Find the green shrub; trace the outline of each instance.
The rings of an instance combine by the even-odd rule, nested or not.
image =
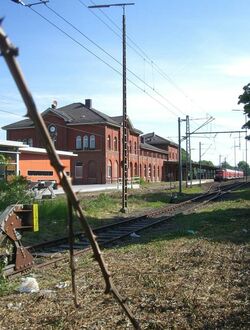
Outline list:
[[[29,192],[28,187],[28,182],[24,177],[20,176],[15,176],[9,181],[8,182],[4,181],[0,181],[0,210],[4,210],[8,205],[20,203],[19,204],[27,203],[27,204],[31,202],[33,198],[31,193]]]

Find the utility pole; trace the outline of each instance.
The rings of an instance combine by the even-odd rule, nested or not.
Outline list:
[[[201,187],[201,142],[199,142],[199,184]]]
[[[189,117],[187,114],[186,119],[186,187],[188,187],[188,183],[189,179],[188,178],[190,172],[190,186],[192,186],[192,171],[191,154],[191,145],[190,141],[191,137],[190,132],[190,124]]]
[[[181,144],[181,120],[179,116],[178,119],[178,155],[179,165],[178,172],[179,188],[179,193],[182,193],[182,161]]]
[[[236,149],[235,138],[234,141],[234,162],[235,174],[235,178],[236,176]]]
[[[123,149],[122,172],[122,205],[121,212],[126,213],[128,212],[128,196],[127,192],[128,188],[128,152],[127,145],[128,140],[127,117],[127,90],[126,81],[127,83],[126,74],[127,69],[126,66],[126,24],[125,7],[129,5],[133,5],[136,3],[117,3],[115,4],[110,4],[100,5],[88,6],[88,8],[101,8],[108,7],[119,6],[123,8],[122,23],[122,33],[123,37],[122,37],[123,69],[123,77],[122,81],[123,89],[122,87],[123,93],[122,91],[123,99],[123,116],[122,137],[123,141],[122,142]]]

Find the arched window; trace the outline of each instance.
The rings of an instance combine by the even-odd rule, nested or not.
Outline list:
[[[114,150],[117,151],[118,151],[118,142],[117,137],[114,137]]]
[[[116,161],[115,160],[113,172],[113,176],[116,181],[118,181],[119,177],[119,171],[118,162]]]
[[[86,134],[83,138],[83,149],[88,149],[89,147],[89,139],[87,135]]]
[[[82,149],[82,140],[81,136],[77,136],[76,139],[76,149]]]
[[[147,178],[147,169],[145,164],[144,167],[144,177]]]
[[[95,135],[91,135],[90,138],[90,149],[95,149],[96,145],[95,147]]]
[[[135,163],[134,168],[134,176],[138,176],[138,168],[137,163]]]
[[[133,175],[133,164],[134,163],[130,162],[130,176],[132,179]]]
[[[148,169],[148,176],[151,180],[152,171],[152,167],[151,164],[149,164]]]
[[[107,169],[107,176],[108,178],[112,178],[112,163],[109,159]]]
[[[110,150],[111,150],[111,139],[110,135],[108,135],[107,140],[107,149]]]
[[[156,175],[156,169],[154,165],[153,170],[153,176],[155,179]]]

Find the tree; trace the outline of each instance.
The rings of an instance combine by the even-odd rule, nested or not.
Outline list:
[[[0,179],[2,179],[6,180],[7,176],[6,174],[7,170],[7,166],[8,162],[7,158],[2,154],[0,154]]]
[[[214,167],[214,165],[212,161],[205,160],[201,160],[201,165],[204,165]]]
[[[242,170],[245,174],[247,170],[247,175],[250,175],[250,170],[249,163],[248,165],[245,161],[241,161],[238,163],[238,167],[241,171]]]
[[[221,163],[221,167],[224,169],[234,169],[234,167],[229,164],[229,163],[225,161]]]
[[[21,204],[25,203],[27,204],[31,202],[33,198],[32,194],[28,189],[28,182],[25,177],[20,176],[16,176],[11,178],[8,182],[4,180],[0,181],[0,211],[4,210],[6,207],[12,204],[20,203]]]
[[[244,107],[244,114],[246,114],[249,119],[250,117],[250,83],[247,84],[247,85],[243,87],[244,93],[238,97],[239,99],[238,104],[242,104],[241,103],[245,104]],[[247,120],[245,124],[241,127],[244,128],[250,128],[250,120]],[[246,139],[250,140],[250,136],[249,134],[246,138]]]

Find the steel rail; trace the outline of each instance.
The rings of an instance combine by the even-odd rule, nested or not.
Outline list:
[[[99,227],[92,230],[97,237],[98,241],[100,238],[99,245],[102,247],[106,247],[115,242],[123,239],[131,235],[131,233],[138,233],[152,227],[158,226],[174,218],[175,216],[183,214],[190,214],[195,209],[200,208],[206,204],[230,192],[233,190],[245,185],[246,183],[231,184],[232,183],[223,187],[217,191],[205,193],[190,200],[177,204],[175,209],[171,209],[171,212],[176,211],[174,214],[166,214],[169,210],[166,208],[160,212],[154,212],[140,216],[140,217],[130,219],[106,226]],[[59,253],[63,253],[69,250],[70,246],[62,243],[66,243],[69,237],[65,237],[57,240],[35,245],[29,248],[31,250],[34,248],[33,254],[35,250],[45,248],[45,251],[40,254],[42,256],[49,256]],[[88,244],[82,242],[75,244],[74,255],[75,256],[85,253],[91,249],[89,244]],[[43,268],[61,261],[65,260],[65,254],[64,256],[58,257],[52,260],[33,266],[33,268]],[[10,276],[22,274],[23,270],[17,271],[8,274],[6,272],[6,276]],[[160,219],[148,220],[146,219],[150,216],[163,215]],[[146,224],[140,222],[144,219],[146,220]],[[74,236],[83,235],[79,233]],[[52,245],[52,250],[48,248]],[[205,199],[199,203],[199,200]],[[132,223],[132,227],[128,224]],[[107,231],[111,228],[111,232]]]

